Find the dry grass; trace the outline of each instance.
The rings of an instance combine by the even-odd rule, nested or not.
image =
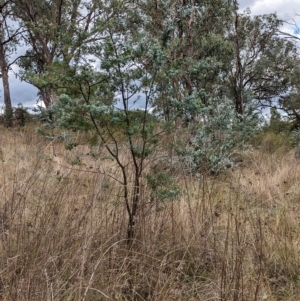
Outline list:
[[[300,300],[300,239],[300,165],[291,152],[284,154],[265,153],[258,150],[244,153],[244,165],[216,177],[199,180],[174,173],[178,185],[182,186],[182,195],[180,200],[157,205],[150,202],[150,193],[145,185],[142,194],[142,201],[136,226],[136,240],[130,250],[126,244],[127,218],[122,196],[122,187],[116,180],[120,175],[113,161],[105,159],[105,153],[101,148],[95,157],[85,145],[66,152],[62,143],[52,143],[34,134],[33,129],[29,126],[20,131],[0,128],[1,145],[0,156],[0,300],[90,301],[103,300],[204,300],[240,301],[244,300],[291,301]]]

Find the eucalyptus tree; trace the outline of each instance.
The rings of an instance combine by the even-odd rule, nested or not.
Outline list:
[[[277,109],[279,109],[284,112],[292,119],[296,120],[298,125],[300,122],[300,99],[299,95],[300,91],[300,60],[298,59],[297,58],[294,62],[295,69],[291,75],[291,83],[290,88],[288,92],[280,96],[279,101],[279,102],[275,105]]]
[[[11,101],[9,81],[9,71],[12,64],[14,64],[15,60],[11,61],[10,60],[11,55],[15,53],[17,46],[19,43],[20,34],[22,33],[22,27],[17,26],[15,21],[13,23],[14,17],[12,11],[11,4],[9,0],[5,1],[1,1],[0,6],[0,65],[1,75],[3,86],[5,110],[5,120],[6,126],[11,127],[13,124],[12,116],[13,118],[13,110]]]
[[[161,47],[166,53],[166,63],[163,67],[159,75],[159,79],[157,85],[160,92],[157,102],[158,107],[161,108],[163,114],[167,120],[177,114],[181,115],[182,111],[178,106],[182,107],[185,102],[190,102],[191,98],[195,98],[203,104],[207,104],[210,97],[216,94],[220,83],[220,75],[227,70],[233,53],[232,42],[225,38],[225,31],[231,20],[232,10],[232,6],[223,0],[205,1],[186,0],[184,1],[146,1],[139,5],[144,5],[144,10],[147,17],[145,27],[147,31],[152,33],[161,43]],[[190,118],[195,118],[192,113]]]
[[[83,55],[85,46],[101,37],[95,27],[99,13],[96,7],[95,1],[83,0],[53,0],[49,1],[45,0],[12,0],[14,7],[14,13],[18,18],[22,26],[26,27],[27,31],[22,35],[28,47],[29,47],[25,56],[18,62],[21,69],[20,78],[34,85],[39,89],[41,98],[47,107],[57,101],[56,84],[56,77],[44,81],[41,75],[53,75],[53,63],[56,69],[60,67],[60,71],[66,71],[71,72],[75,70]]]
[[[271,14],[251,17],[250,11],[241,14],[236,11],[235,15],[235,19],[228,31],[230,39],[235,43],[234,54],[229,73],[223,78],[225,87],[227,87],[228,96],[234,99],[237,112],[244,114],[246,104],[254,100],[257,106],[268,106],[279,100],[282,95],[288,94],[291,86],[291,75],[295,69],[295,63],[297,60],[297,49],[294,43],[284,38],[280,33],[280,29],[282,22],[275,14]]]

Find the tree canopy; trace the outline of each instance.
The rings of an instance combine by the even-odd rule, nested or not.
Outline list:
[[[242,13],[238,12],[238,2],[221,0],[207,1],[172,1],[142,0],[131,2],[113,0],[109,1],[65,0],[38,1],[34,0],[8,0],[3,2],[2,16],[7,11],[5,18],[10,18],[21,29],[17,39],[10,38],[11,45],[21,43],[27,50],[16,62],[19,67],[19,78],[38,87],[40,97],[47,108],[56,103],[61,93],[76,97],[85,93],[86,89],[93,92],[93,97],[106,104],[115,102],[116,96],[121,91],[117,88],[120,78],[113,73],[111,67],[119,69],[119,74],[125,68],[131,72],[126,86],[131,92],[140,90],[149,78],[153,78],[152,87],[156,90],[151,105],[157,113],[166,120],[171,120],[176,116],[178,125],[187,118],[191,121],[197,120],[196,114],[188,113],[186,107],[192,98],[205,106],[211,103],[211,99],[218,97],[231,99],[237,113],[243,115],[249,107],[280,106],[295,117],[299,116],[297,98],[298,50],[296,44],[281,33],[282,21],[274,14],[254,16],[248,11]],[[8,62],[9,53],[3,53],[3,62]],[[144,98],[137,100],[131,99],[136,103],[141,102]],[[5,101],[8,110],[10,101]],[[14,45],[10,49],[18,49]]]

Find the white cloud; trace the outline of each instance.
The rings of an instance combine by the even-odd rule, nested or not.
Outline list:
[[[249,7],[253,15],[260,15],[265,14],[276,13],[281,18],[285,20],[289,20],[293,18],[297,19],[296,15],[299,14],[300,16],[300,11],[299,0],[239,0],[240,6],[240,11],[244,11],[248,7]]]
[[[296,25],[300,28],[300,11],[299,0],[240,0],[240,11],[244,11],[249,6],[252,15],[260,15],[264,14],[277,13],[278,17],[286,21],[281,30],[290,34],[295,34]],[[300,35],[297,36],[300,37]]]

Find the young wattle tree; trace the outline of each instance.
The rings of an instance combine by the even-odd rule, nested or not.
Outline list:
[[[138,216],[141,207],[146,204],[142,191],[146,184],[146,164],[159,144],[159,137],[165,130],[166,125],[156,126],[149,112],[156,95],[156,86],[157,74],[165,60],[164,53],[160,49],[159,44],[142,27],[142,16],[125,3],[111,1],[102,6],[102,14],[103,22],[98,24],[98,31],[106,38],[99,41],[89,48],[90,53],[99,64],[97,68],[89,65],[81,66],[74,75],[64,79],[61,89],[64,93],[60,97],[55,108],[60,126],[75,130],[79,128],[89,129],[94,132],[94,144],[97,140],[107,151],[109,156],[115,161],[120,173],[117,179],[122,188],[121,204],[125,206],[128,218],[127,240],[130,247],[135,238],[138,226]],[[137,106],[139,110],[134,110],[133,106]],[[151,74],[149,70],[145,66],[151,67]],[[138,27],[132,20],[139,23]],[[175,196],[172,189],[171,194]]]

